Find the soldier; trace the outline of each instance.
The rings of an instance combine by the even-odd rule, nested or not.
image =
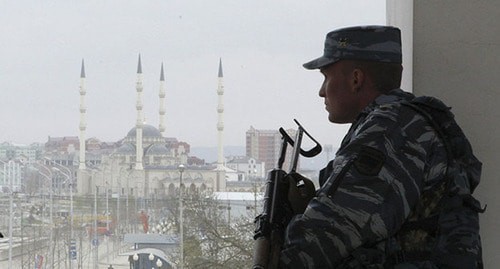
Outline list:
[[[362,26],[339,29],[327,34],[323,56],[302,65],[307,69],[318,69],[325,76],[318,95],[323,98],[329,121],[336,123],[352,123],[351,127],[343,140],[335,158],[320,173],[320,188],[303,213],[294,216],[287,227],[280,262],[281,268],[443,268],[481,268],[481,252],[477,214],[480,210],[480,204],[470,195],[479,181],[480,163],[472,154],[467,140],[461,131],[450,132],[461,139],[463,145],[458,145],[473,168],[470,177],[455,177],[450,166],[454,158],[433,119],[414,105],[408,105],[416,97],[400,89],[402,62],[400,30],[394,27],[382,26]],[[444,209],[451,203],[442,197],[457,197],[460,192],[459,206],[453,207],[455,214],[447,224],[442,223]],[[435,98],[433,103],[426,105],[438,111],[448,112],[448,108]],[[444,238],[440,230],[449,227],[451,233],[461,237],[451,240]],[[442,119],[449,125],[457,126],[449,113]],[[464,229],[471,234],[471,240],[463,240]],[[463,219],[465,214],[466,221],[458,223],[453,219]],[[471,241],[461,246],[455,242]],[[471,206],[465,207],[466,201],[470,201]],[[452,190],[454,195],[445,195]],[[451,184],[447,177],[454,179]]]

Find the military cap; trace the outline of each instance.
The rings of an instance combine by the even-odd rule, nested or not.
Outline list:
[[[302,65],[307,69],[318,69],[343,59],[370,61],[402,64],[401,41],[401,36],[399,28],[388,26],[357,26],[353,27],[343,28],[329,32],[326,36],[324,52],[323,56]]]

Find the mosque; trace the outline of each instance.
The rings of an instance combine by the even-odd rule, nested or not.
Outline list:
[[[163,64],[161,68],[159,95],[160,100],[159,117],[159,128],[144,123],[142,96],[143,91],[141,58],[139,54],[136,85],[137,97],[136,107],[137,113],[137,119],[136,124],[121,141],[117,142],[114,148],[99,156],[99,162],[92,162],[92,151],[85,148],[92,146],[86,139],[85,74],[85,68],[82,60],[80,87],[79,164],[76,173],[78,195],[89,195],[110,193],[116,195],[128,195],[145,198],[164,197],[174,193],[182,184],[187,192],[205,191],[218,192],[226,191],[226,179],[236,172],[224,166],[222,138],[224,128],[223,121],[223,100],[224,88],[223,83],[222,60],[219,61],[218,84],[217,92],[218,96],[218,104],[217,108],[218,118],[217,126],[218,134],[218,158],[216,164],[206,164],[197,162],[197,159],[189,156],[189,144],[164,136],[165,128],[165,93]]]

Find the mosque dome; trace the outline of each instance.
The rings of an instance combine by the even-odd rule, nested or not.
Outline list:
[[[163,143],[155,143],[148,147],[145,151],[145,155],[169,155],[169,151],[165,144]]]
[[[131,155],[135,154],[136,150],[135,145],[134,145],[130,143],[126,143],[122,145],[117,149],[116,149],[115,153],[118,154],[127,155]]]
[[[160,131],[155,127],[151,125],[144,124],[142,127],[142,134],[143,138],[147,138],[145,137],[152,138],[161,138],[162,136]],[[134,127],[128,132],[127,137],[128,138],[134,138],[135,140],[136,134],[136,127]]]

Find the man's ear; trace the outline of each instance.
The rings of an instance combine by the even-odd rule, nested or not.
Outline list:
[[[364,82],[365,82],[365,76],[364,72],[360,69],[358,68],[354,68],[351,74],[351,87],[354,91],[358,92],[362,87]]]

